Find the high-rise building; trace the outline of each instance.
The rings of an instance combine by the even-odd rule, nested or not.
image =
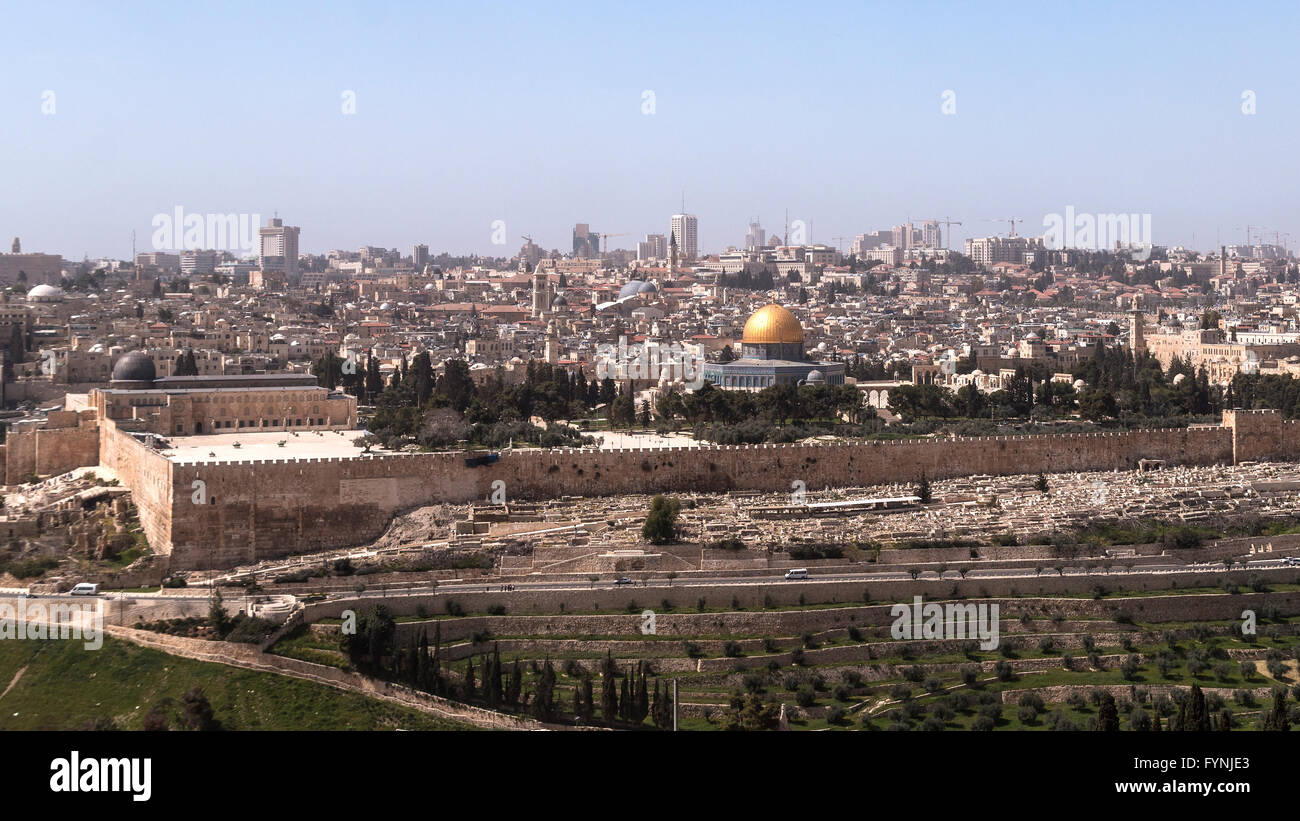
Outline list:
[[[207,274],[213,273],[218,263],[218,255],[217,251],[195,250],[181,252],[179,256],[179,269],[182,274],[187,276]]]
[[[155,251],[156,252],[140,252],[135,255],[135,266],[140,267],[156,268],[164,271],[174,273],[181,269],[181,256],[175,253]]]
[[[428,261],[429,251],[428,246],[423,244],[415,244],[412,250],[412,259],[413,267],[417,273],[422,271],[426,262]]]
[[[766,233],[757,220],[749,224],[749,228],[745,242],[745,250],[752,251],[766,247]]]
[[[639,242],[637,246],[638,260],[648,260],[652,259],[661,260],[667,256],[667,236],[662,234],[647,234],[644,242]]]
[[[921,247],[936,249],[943,247],[942,240],[942,233],[937,220],[928,220],[922,223],[921,230]]]
[[[853,246],[853,253],[860,258],[865,259],[868,251],[878,249],[892,244],[892,236],[890,231],[881,230],[856,236]]]
[[[922,241],[922,232],[917,230],[911,222],[904,225],[893,226],[891,233],[891,245],[896,248],[904,249],[905,250],[920,245]]]
[[[526,242],[521,248],[519,254],[519,270],[522,272],[530,271],[534,269],[540,261],[542,257],[542,248],[531,240],[529,237],[525,237]]]
[[[259,228],[259,268],[263,271],[281,272],[289,279],[296,278],[298,270],[299,227],[285,225],[281,218],[271,218],[265,227]]]
[[[575,224],[573,231],[572,250],[573,256],[584,259],[595,259],[600,257],[600,235],[590,231],[589,224]]]
[[[683,260],[691,260],[698,257],[698,218],[694,215],[676,214],[671,217],[671,232],[676,242],[678,253]]]
[[[1040,238],[990,236],[982,238],[968,238],[965,243],[966,255],[976,263],[982,265],[989,265],[1002,262],[1026,264],[1033,259],[1034,255],[1043,251],[1043,242]]]

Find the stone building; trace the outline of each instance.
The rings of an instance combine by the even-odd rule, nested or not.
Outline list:
[[[185,435],[252,430],[345,430],[357,427],[357,406],[355,397],[316,385],[315,377],[305,374],[270,374],[170,377],[158,377],[152,356],[142,351],[131,351],[116,362],[109,387],[91,389],[85,403],[96,410],[99,419],[132,422],[131,429],[165,435]]]

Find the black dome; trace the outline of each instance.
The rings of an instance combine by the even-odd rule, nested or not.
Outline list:
[[[152,383],[156,378],[156,370],[153,358],[144,351],[130,351],[118,359],[113,368],[112,377],[113,382],[147,382]]]

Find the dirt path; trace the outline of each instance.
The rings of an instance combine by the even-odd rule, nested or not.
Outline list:
[[[17,684],[29,665],[25,665],[17,671],[8,685],[2,693],[0,693],[0,700]]]

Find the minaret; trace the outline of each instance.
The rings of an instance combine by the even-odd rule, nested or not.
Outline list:
[[[678,250],[675,235],[670,232],[669,249],[669,257],[668,276],[670,281],[676,281],[678,258]]]
[[[1129,315],[1129,341],[1130,351],[1134,358],[1142,357],[1146,352],[1147,348],[1144,335],[1144,328],[1145,322],[1143,313],[1139,306],[1138,301],[1135,299]]]

